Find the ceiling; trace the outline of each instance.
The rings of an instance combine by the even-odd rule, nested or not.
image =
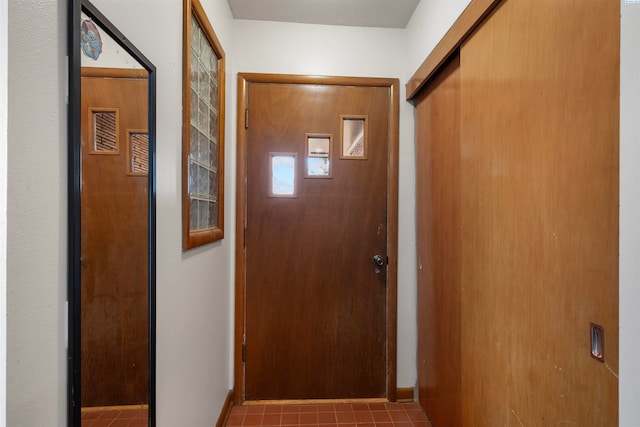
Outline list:
[[[334,25],[393,28],[405,28],[415,9],[420,0],[228,0],[234,18],[239,19]]]

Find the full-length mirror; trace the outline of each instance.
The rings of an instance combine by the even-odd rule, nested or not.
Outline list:
[[[73,0],[71,6],[70,19],[69,182],[70,357],[69,368],[69,426],[90,426],[101,420],[116,420],[129,426],[155,426],[154,406],[155,362],[154,308],[155,304],[155,128],[155,68],[93,4],[84,0]]]

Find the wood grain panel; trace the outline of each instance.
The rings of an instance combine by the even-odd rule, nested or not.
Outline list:
[[[387,159],[389,127],[389,88],[379,87],[251,84],[249,88],[248,169],[247,183],[246,312],[246,365],[245,396],[246,400],[382,397],[387,393],[386,313],[387,309],[386,270],[376,273],[371,259],[374,254],[387,255]],[[334,152],[332,179],[304,179],[305,134],[311,132],[340,135],[340,114],[367,114],[369,121],[369,156],[367,160],[339,160]],[[296,198],[268,198],[270,152],[296,153]]]
[[[583,425],[598,426],[617,425],[618,369],[618,255],[619,3],[606,0],[506,0],[461,48],[461,231],[463,426]],[[590,357],[589,322],[603,324],[606,335],[606,360],[603,364]]]
[[[137,176],[127,175],[130,168],[126,151],[127,129],[146,129],[148,118],[147,113],[148,83],[147,79],[129,79],[82,77],[82,211],[81,226],[82,234],[81,307],[82,407],[148,404],[148,180],[146,175]],[[90,109],[106,107],[119,108],[119,154],[92,154]]]
[[[461,249],[460,218],[460,122],[459,61],[457,55],[443,68],[430,86],[417,98],[416,127],[417,219],[418,291],[418,378],[419,402],[429,416],[434,426],[457,427],[461,425],[461,310],[460,255]]]

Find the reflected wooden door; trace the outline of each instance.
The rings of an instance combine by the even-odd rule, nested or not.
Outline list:
[[[387,170],[391,112],[389,87],[355,87],[301,84],[275,84],[251,83],[248,88],[246,258],[245,400],[385,397],[387,393],[387,293],[386,266],[377,267],[371,259],[376,254],[387,257]],[[307,169],[309,134],[330,137],[329,176],[311,178]],[[346,156],[341,146],[341,115],[366,118],[366,138],[364,149]],[[274,153],[293,162],[291,174],[295,195],[277,188],[278,170],[272,166]]]
[[[81,282],[81,353],[82,407],[148,404],[148,179],[145,167],[148,163],[147,126],[147,79],[137,78],[82,77],[82,162],[81,243],[82,259]]]

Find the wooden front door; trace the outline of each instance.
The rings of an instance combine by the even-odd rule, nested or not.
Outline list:
[[[395,193],[395,180],[389,180],[389,159],[394,131],[392,87],[270,83],[253,82],[247,85],[246,168],[245,301],[244,400],[260,400],[387,397],[395,349],[395,317],[390,321],[389,311],[395,313],[395,269],[395,248],[388,239],[395,234],[396,224],[389,224],[389,210],[396,209],[388,198]],[[354,122],[363,139],[349,138],[350,121]],[[322,151],[324,168],[317,169],[317,151]],[[319,140],[324,141],[321,150],[313,145]],[[279,186],[281,178],[286,181],[284,190]],[[372,260],[377,254],[382,266]],[[387,256],[393,260],[393,266],[387,265]],[[388,279],[391,272],[393,285]]]
[[[81,244],[82,259],[81,280],[81,353],[82,407],[142,404],[148,403],[148,178],[147,102],[148,94],[147,78],[109,78],[97,77],[82,77],[82,167]]]

